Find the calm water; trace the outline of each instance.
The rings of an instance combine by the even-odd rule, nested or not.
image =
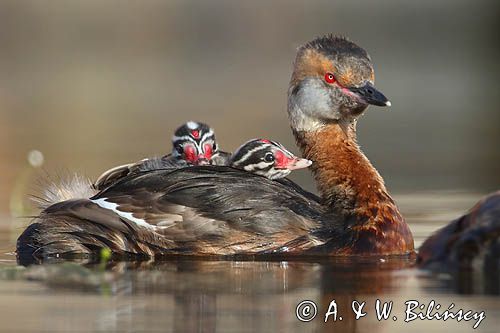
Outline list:
[[[453,278],[446,275],[433,275],[413,269],[412,260],[380,258],[351,261],[344,259],[305,262],[297,261],[270,262],[181,260],[158,263],[111,263],[93,266],[68,262],[27,268],[17,266],[12,252],[15,240],[25,221],[10,218],[11,228],[0,233],[0,300],[1,332],[33,332],[37,331],[58,332],[142,332],[229,332],[233,331],[256,332],[306,332],[327,331],[348,332],[400,332],[442,331],[469,332],[476,321],[420,321],[404,322],[406,301],[415,300],[426,305],[433,299],[445,309],[453,302],[456,309],[484,311],[486,316],[476,331],[497,333],[500,315],[499,281],[476,274]],[[446,193],[424,193],[416,195],[395,195],[412,228],[418,246],[424,238],[444,222],[456,217],[479,198],[480,194],[450,192]],[[315,301],[318,311],[317,317],[309,322],[300,322],[296,317],[296,307],[303,300]],[[377,321],[375,310],[376,299],[386,302],[393,301],[393,310],[388,320]],[[355,300],[365,303],[365,317],[356,321],[350,304]],[[337,321],[333,322],[333,314],[327,324],[322,321],[332,299],[337,303]]]

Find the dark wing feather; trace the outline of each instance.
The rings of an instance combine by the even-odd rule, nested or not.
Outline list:
[[[312,201],[319,203],[321,203],[322,199],[318,196],[301,188],[301,187],[292,181],[287,178],[281,178],[283,179],[274,180],[276,181],[291,189],[299,194]]]
[[[164,249],[171,249],[175,248],[174,242],[167,240],[148,228],[141,227],[119,216],[110,210],[99,207],[88,199],[80,199],[66,201],[52,205],[41,213],[17,240],[17,255],[21,264],[29,264],[36,260],[41,260],[52,257],[89,256],[99,254],[100,249],[107,248],[112,250],[114,256],[123,257],[152,256]]]
[[[256,175],[228,167],[214,166],[204,166],[173,170],[160,170],[128,176],[120,182],[96,195],[92,199],[102,199],[118,205],[118,209],[157,227],[156,232],[169,239],[176,241],[178,246],[186,248],[197,247],[198,252],[203,251],[200,246],[207,246],[209,251],[220,253],[223,247],[230,253],[238,250],[269,251],[298,237],[310,237],[310,247],[320,241],[311,236],[310,231],[320,227],[324,208],[308,194],[296,185],[290,186],[290,181],[278,182]]]
[[[122,232],[127,232],[129,229],[118,216],[111,211],[98,206],[87,199],[78,199],[74,200],[69,200],[57,203],[52,205],[42,212],[41,216],[48,215],[54,216],[63,215],[81,219],[93,221],[95,223],[100,224],[108,228],[118,230]]]
[[[167,155],[163,157],[157,157],[147,158],[140,161],[119,166],[110,169],[106,171],[100,176],[99,176],[94,185],[95,189],[102,190],[108,187],[129,175],[140,172],[154,170],[170,168],[177,168],[187,166],[186,162],[181,160],[177,160],[170,155]]]
[[[110,169],[106,171],[98,177],[94,184],[94,189],[101,190],[109,186],[119,180],[125,177],[130,173],[131,169],[137,163],[131,163],[129,164],[121,165]]]

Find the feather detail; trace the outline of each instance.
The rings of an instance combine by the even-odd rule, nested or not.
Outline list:
[[[93,187],[90,179],[84,176],[75,173],[71,175],[59,176],[57,180],[49,179],[40,181],[40,186],[43,188],[42,195],[32,195],[31,200],[36,203],[40,209],[45,209],[52,205],[63,201],[77,199],[89,198],[95,195],[98,192]]]

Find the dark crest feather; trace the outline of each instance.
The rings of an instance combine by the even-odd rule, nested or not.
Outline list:
[[[303,45],[299,50],[300,53],[308,49],[313,49],[326,55],[341,55],[350,54],[355,56],[362,57],[366,58],[371,61],[370,57],[366,51],[351,41],[346,37],[342,36],[338,36],[333,34],[328,34],[317,38]]]

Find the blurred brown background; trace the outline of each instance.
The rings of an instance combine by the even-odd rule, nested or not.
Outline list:
[[[392,191],[453,190],[458,189],[488,191],[500,188],[500,114],[497,104],[500,68],[499,27],[499,6],[497,0],[397,1],[207,1],[31,1],[3,0],[0,5],[0,212],[6,213],[15,198],[31,191],[31,185],[42,172],[29,169],[27,153],[36,148],[45,155],[44,169],[49,174],[65,170],[74,170],[94,178],[109,167],[169,151],[171,133],[180,124],[191,119],[207,122],[215,128],[222,148],[232,150],[249,138],[264,137],[275,139],[296,151],[286,116],[286,91],[295,50],[303,42],[325,33],[344,34],[368,50],[375,64],[378,88],[391,99],[393,106],[389,111],[372,107],[360,122],[358,132],[361,146],[382,174]],[[309,189],[313,188],[308,172],[301,171],[292,177]]]

